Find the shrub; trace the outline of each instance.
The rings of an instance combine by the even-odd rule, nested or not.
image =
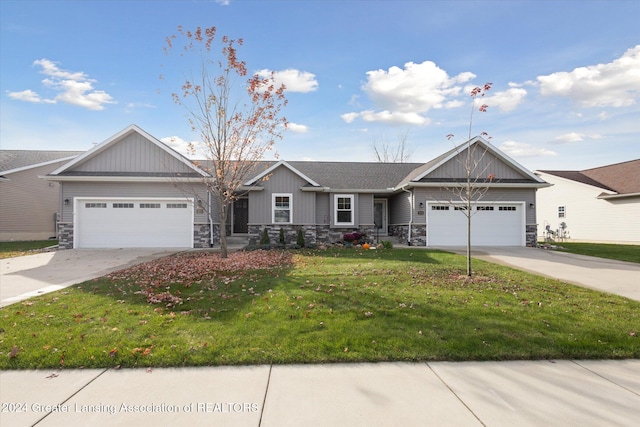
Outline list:
[[[381,244],[382,244],[384,249],[393,249],[393,243],[391,241],[383,240],[382,239]]]
[[[260,245],[270,245],[271,242],[269,237],[267,228],[265,227],[262,234],[260,241]]]
[[[279,231],[279,242],[281,245],[285,245],[286,244],[285,235],[284,229],[281,227]]]
[[[305,243],[304,234],[302,229],[299,229],[297,235],[296,244],[301,248],[305,247]]]

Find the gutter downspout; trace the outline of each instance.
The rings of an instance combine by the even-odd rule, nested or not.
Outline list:
[[[413,219],[414,201],[414,196],[413,192],[408,190],[407,190],[404,185],[401,189],[406,192],[410,194],[410,218],[409,222],[408,239],[408,243],[407,241],[408,246],[411,246],[412,230]]]
[[[210,230],[210,242],[209,246],[212,247],[214,246],[213,241],[214,232],[213,229],[213,220],[211,214],[212,203],[211,202],[211,192],[207,190],[208,198],[208,206],[207,210],[209,222]]]

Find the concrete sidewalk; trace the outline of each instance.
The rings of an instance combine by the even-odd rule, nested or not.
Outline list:
[[[549,361],[390,363],[366,364],[294,365],[168,369],[28,371],[0,371],[0,394],[2,402],[0,426],[114,426],[138,424],[160,426],[190,425],[197,426],[422,426],[637,426],[640,419],[640,360],[616,361]]]

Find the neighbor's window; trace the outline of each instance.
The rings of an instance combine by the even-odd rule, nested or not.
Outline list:
[[[354,195],[334,195],[335,211],[335,215],[334,217],[336,225],[354,225]]]
[[[292,223],[292,194],[279,194],[277,193],[272,195],[272,223]]]
[[[559,206],[558,209],[558,217],[561,218],[565,218],[566,213],[565,206]]]

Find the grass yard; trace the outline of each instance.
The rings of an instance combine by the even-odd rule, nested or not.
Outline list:
[[[558,246],[562,247],[561,251],[572,253],[611,259],[630,262],[640,263],[640,245],[603,244],[588,243],[559,242]]]
[[[193,253],[173,256],[0,309],[0,369],[75,367],[142,367],[383,361],[640,358],[640,302],[585,289],[501,266],[473,260],[476,274],[472,281],[465,277],[465,257],[444,252],[407,249],[365,251],[355,249],[295,252],[263,251],[234,253],[224,262],[215,254]]]
[[[0,242],[0,259],[21,256],[26,255],[31,252],[59,244],[57,240],[42,240],[38,241],[26,241],[4,242]]]

